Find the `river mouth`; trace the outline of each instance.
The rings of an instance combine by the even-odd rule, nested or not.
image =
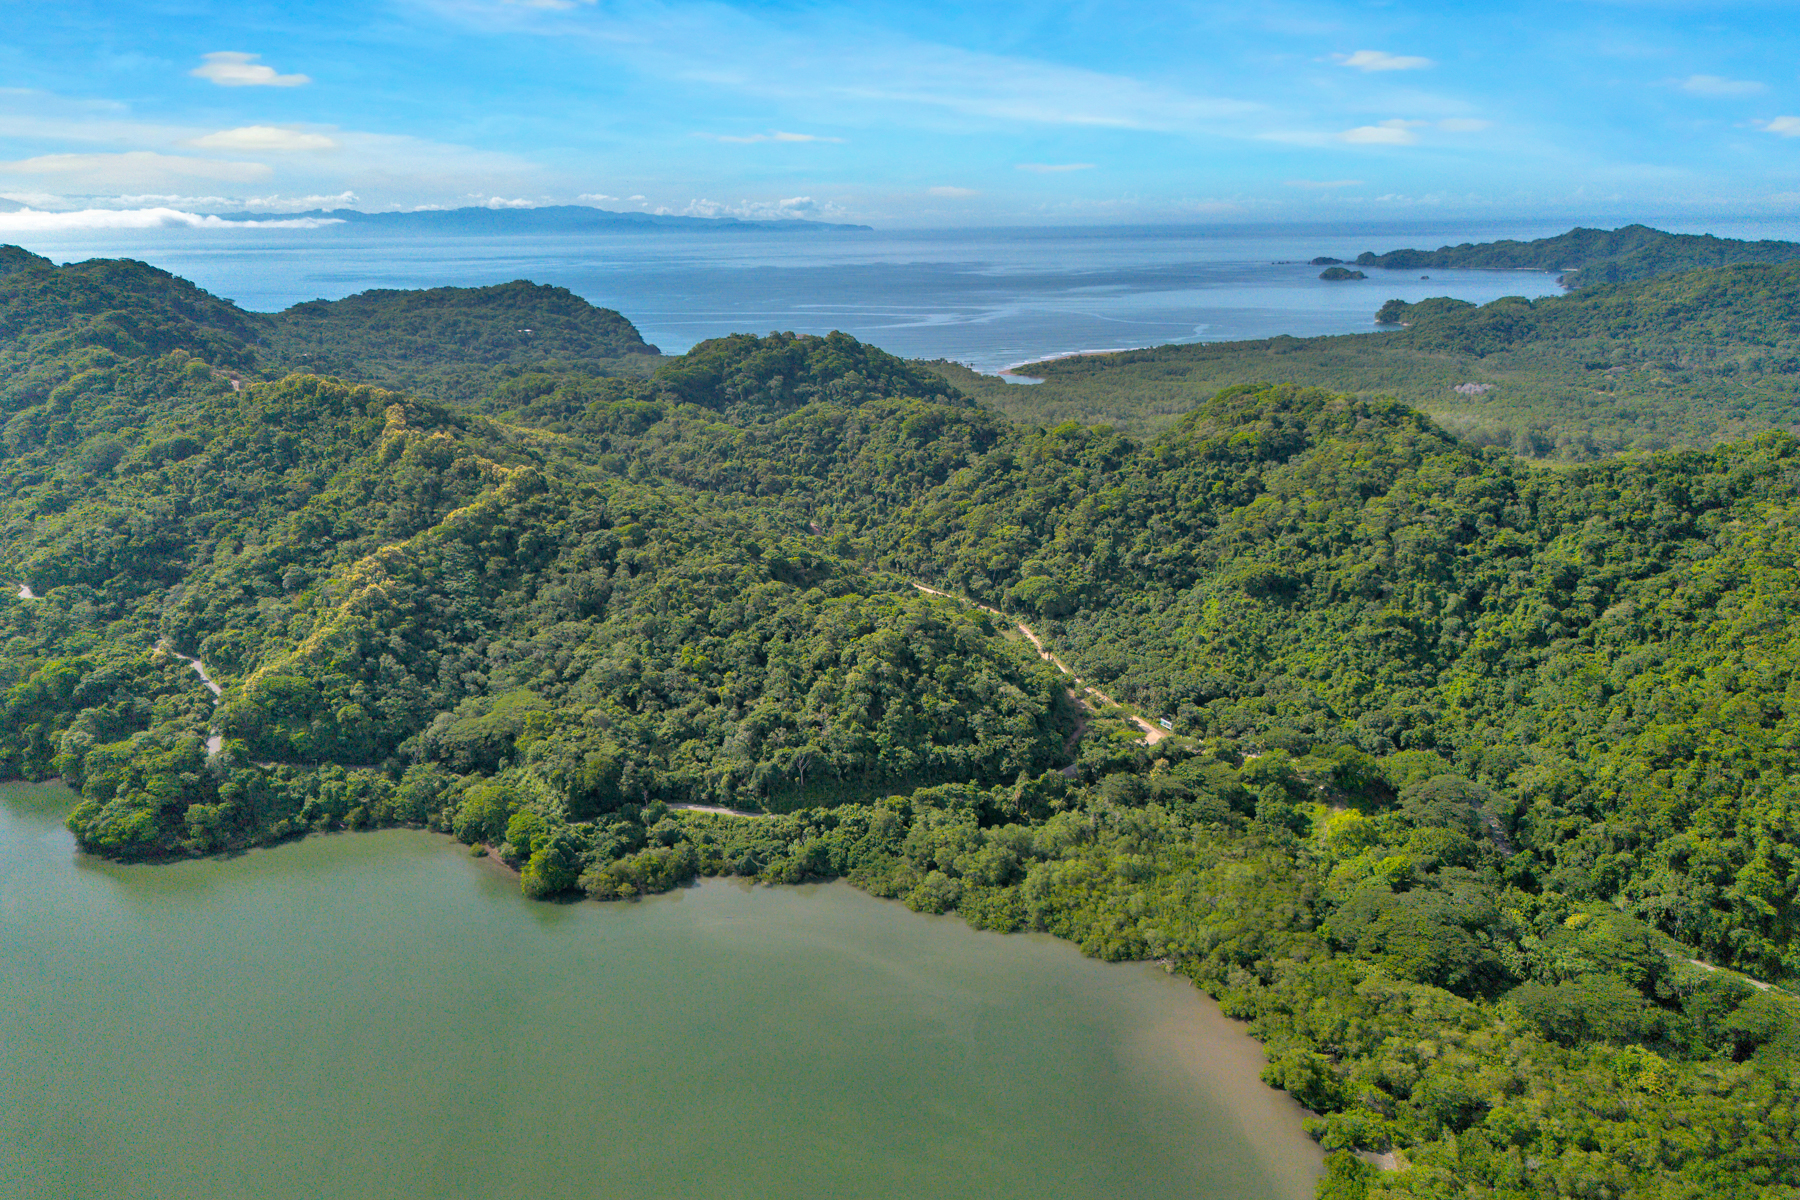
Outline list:
[[[1257,1082],[1258,1049],[1187,984],[1146,965],[1102,965],[1047,937],[980,934],[953,918],[922,917],[839,884],[774,889],[718,880],[633,904],[535,905],[445,837],[401,830],[319,837],[225,859],[130,867],[79,858],[58,823],[67,789],[0,784],[0,1195],[23,1197],[117,1194],[138,1197],[698,1197],[775,1195],[1286,1198],[1310,1195],[1320,1162],[1291,1101]]]

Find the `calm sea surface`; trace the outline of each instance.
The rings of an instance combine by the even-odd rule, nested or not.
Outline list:
[[[1170,1198],[1284,1200],[1309,1196],[1321,1160],[1290,1101],[1257,1082],[1260,1052],[1191,987],[1150,967],[1099,964],[1046,937],[978,934],[954,919],[922,917],[840,885],[760,889],[719,881],[636,904],[532,904],[518,895],[516,881],[442,837],[405,830],[323,837],[230,859],[131,868],[79,858],[59,821],[71,799],[60,785],[0,785],[0,1195],[16,1200],[111,1196],[150,1200],[467,1200],[769,1197]]]
[[[1321,255],[1350,259],[1362,251],[1547,236],[1570,227],[1559,223],[1425,224],[1317,228],[1178,227],[811,233],[646,231],[601,235],[420,237],[358,228],[129,231],[24,238],[29,248],[64,262],[98,255],[144,258],[252,309],[273,310],[313,298],[337,298],[367,289],[489,284],[520,278],[565,286],[597,304],[618,309],[667,353],[683,352],[697,341],[733,332],[842,330],[904,357],[949,358],[986,370],[1065,352],[1198,341],[1367,331],[1385,299],[1450,295],[1481,303],[1508,294],[1555,293],[1554,277],[1538,272],[1373,272],[1366,282],[1325,283],[1306,260]],[[1707,230],[1732,237],[1794,237],[1797,223],[1739,226],[1714,222]]]

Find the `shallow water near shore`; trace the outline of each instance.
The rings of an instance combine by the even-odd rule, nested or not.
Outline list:
[[[232,858],[128,867],[79,857],[60,821],[71,800],[61,785],[0,784],[0,1193],[9,1197],[532,1197],[947,1196],[1284,1198],[1309,1196],[1321,1162],[1292,1101],[1259,1083],[1260,1049],[1188,984],[1151,966],[1097,964],[1049,937],[979,934],[953,918],[923,917],[840,884],[771,889],[718,880],[635,904],[534,904],[518,895],[515,881],[444,837],[408,830],[320,837]]]

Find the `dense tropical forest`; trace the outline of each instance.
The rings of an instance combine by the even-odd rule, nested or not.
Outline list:
[[[1471,444],[1497,446],[1523,457],[1563,463],[1592,461],[1622,452],[1705,447],[1771,430],[1800,431],[1800,262],[1685,271],[1641,281],[1600,285],[1545,299],[1507,298],[1479,306],[1443,297],[1412,304],[1391,300],[1373,315],[1389,332],[1307,338],[1289,337],[1157,348],[1053,360],[1025,368],[1046,382],[1030,388],[1009,385],[950,364],[930,364],[944,380],[1025,422],[1108,424],[1139,437],[1162,433],[1220,389],[1281,381],[1404,400]]]
[[[1269,1081],[1296,1096],[1330,1157],[1321,1197],[1800,1197],[1800,791],[1795,790],[1800,444],[1789,432],[1548,469],[1391,400],[1268,375],[1199,396],[1155,438],[1077,421],[1015,421],[928,369],[840,336],[733,336],[658,360],[622,319],[550,289],[371,294],[316,318],[252,315],[140,262],[52,263],[0,251],[0,771],[64,779],[81,794],[69,826],[88,852],[133,860],[209,854],[333,829],[423,825],[513,864],[528,895],[625,899],[719,873],[778,883],[833,878],[989,929],[1051,931],[1106,959],[1159,959],[1217,997],[1266,1044]],[[1446,304],[1402,314],[1418,346],[1620,340],[1675,347],[1784,345],[1800,279],[1790,267],[1735,267],[1527,304],[1512,322]],[[482,341],[535,306],[562,317],[552,342]],[[1077,691],[1025,638],[1020,621],[1115,704]],[[225,690],[214,700],[179,655],[198,656]],[[290,374],[299,347],[343,370]],[[1152,743],[1132,717],[1171,727]],[[405,335],[371,336],[357,313]]]

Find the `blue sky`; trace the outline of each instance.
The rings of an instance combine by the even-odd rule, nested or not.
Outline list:
[[[1800,4],[1614,3],[1132,3],[703,3],[590,0],[365,0],[10,3],[0,58],[0,196],[38,211],[177,209],[184,212],[572,203],[704,215],[794,216],[914,225],[1377,219],[1455,213],[1520,217],[1628,213],[1791,217],[1800,206]]]

